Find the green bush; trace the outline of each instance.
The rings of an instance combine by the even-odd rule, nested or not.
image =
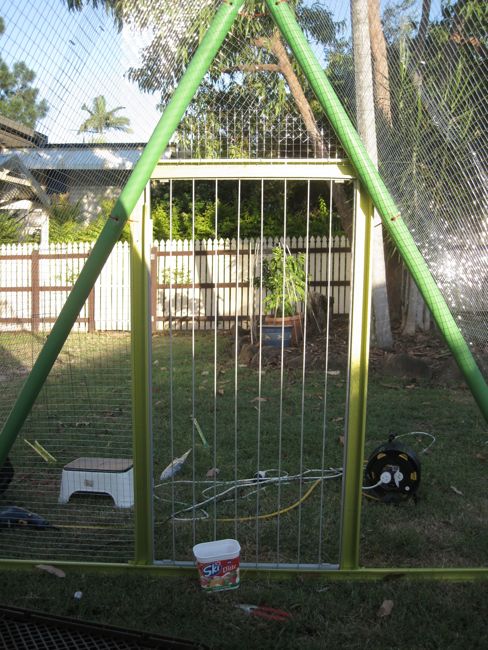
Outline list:
[[[21,225],[20,220],[16,219],[11,213],[0,213],[0,244],[18,243],[21,238]]]
[[[271,257],[263,262],[263,286],[266,290],[267,294],[264,300],[265,311],[276,316],[291,316],[296,313],[298,304],[305,299],[306,274],[304,253],[300,253],[296,257],[290,254],[286,246],[278,246],[273,249]],[[259,279],[255,279],[258,284]]]

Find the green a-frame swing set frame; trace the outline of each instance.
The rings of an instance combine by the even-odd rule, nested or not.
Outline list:
[[[383,224],[407,266],[456,361],[484,417],[488,422],[488,387],[448,307],[391,196],[321,67],[286,0],[266,0],[269,11],[296,59],[342,144],[356,175],[356,219],[353,258],[349,364],[349,383],[341,525],[340,562],[338,569],[320,571],[303,569],[277,568],[271,572],[276,577],[287,577],[297,572],[324,579],[371,579],[393,574],[464,580],[488,577],[488,567],[470,568],[364,568],[359,565],[360,520],[366,416],[370,307],[370,245],[373,205],[381,216]],[[148,283],[147,252],[150,235],[144,210],[135,210],[154,170],[201,82],[230,30],[245,0],[223,0],[116,203],[109,218],[72,290],[11,411],[0,434],[0,467],[3,464],[113,247],[130,215],[134,214],[132,226],[132,283],[133,431],[151,431],[149,370],[150,330],[148,319],[140,316],[148,313]],[[134,472],[135,558],[130,564],[82,563],[83,567],[114,569],[134,567],[171,574],[194,571],[190,568],[160,565],[153,560],[152,483],[151,436],[133,434]],[[2,567],[28,567],[37,563],[33,560],[0,560]],[[268,569],[248,568],[249,573]],[[80,563],[55,562],[66,566]]]

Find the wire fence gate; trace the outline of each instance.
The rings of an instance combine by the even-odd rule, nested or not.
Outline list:
[[[361,194],[348,166],[339,162],[225,164],[159,163],[152,180],[168,184],[170,220],[177,183],[189,183],[194,226],[199,194],[213,188],[215,209],[215,234],[218,238],[219,207],[224,199],[233,204],[238,231],[242,228],[244,203],[251,192],[258,196],[262,233],[269,197],[279,194],[282,207],[282,245],[255,247],[252,264],[237,263],[226,283],[238,296],[245,274],[252,275],[252,310],[244,322],[236,308],[230,330],[221,329],[218,291],[214,291],[213,327],[207,331],[197,330],[198,307],[191,310],[187,331],[176,331],[173,323],[170,298],[167,330],[152,333],[150,284],[152,232],[148,187],[131,218],[131,334],[72,331],[9,457],[16,474],[3,500],[34,512],[36,518],[20,527],[2,527],[2,555],[5,560],[99,563],[109,566],[131,563],[180,569],[193,566],[191,548],[198,542],[234,536],[241,543],[243,566],[289,570],[294,568],[331,569],[353,560],[357,550],[346,528],[357,525],[350,515],[359,507],[363,464],[353,465],[363,441],[368,324],[362,312],[368,306],[368,202]],[[304,222],[308,235],[314,204],[327,198],[326,232],[332,245],[334,191],[336,183],[344,184],[359,214],[352,253],[350,315],[332,315],[331,254],[327,258],[325,294],[319,302],[308,284],[309,246],[294,255],[286,248],[290,192],[304,194]],[[7,413],[47,336],[47,332],[2,332],[2,371],[10,376],[4,392],[4,408]],[[290,301],[300,314],[290,347],[286,346],[288,323],[267,322],[273,311],[267,297],[278,290],[278,309],[284,305],[290,283],[294,284]],[[336,329],[346,338],[350,329],[349,357],[357,359],[348,373],[349,360],[338,354],[333,343]],[[215,289],[225,279],[219,276],[218,248],[205,258]],[[331,419],[347,422],[345,450],[328,431]],[[271,262],[279,253],[278,287],[270,285]],[[191,259],[193,298],[197,290],[197,264],[194,246]],[[349,468],[343,476],[344,450]]]
[[[220,203],[233,197],[239,243],[246,200],[252,192],[260,207],[260,231],[264,230],[267,203],[279,193],[282,204],[282,245],[269,249],[263,236],[252,257],[237,250],[231,275],[222,273],[217,249],[205,257],[206,277],[213,277],[213,331],[204,336],[197,331],[199,314],[198,277],[202,272],[201,257],[190,251],[193,304],[186,337],[175,330],[170,281],[168,332],[152,338],[152,364],[155,485],[155,559],[177,566],[188,562],[188,550],[201,541],[233,537],[241,543],[244,564],[256,567],[337,567],[339,562],[339,535],[341,511],[342,447],[328,435],[329,398],[344,419],[347,393],[346,359],[339,371],[338,360],[330,346],[332,290],[330,250],[325,274],[325,295],[318,314],[310,308],[315,288],[308,286],[309,247],[293,258],[304,267],[303,286],[286,259],[293,256],[286,245],[290,189],[304,194],[304,225],[308,235],[315,204],[326,195],[329,209],[325,227],[331,243],[334,182],[349,182],[352,198],[352,175],[339,165],[296,164],[252,165],[228,161],[224,164],[158,165],[157,176],[169,185],[170,204],[179,183],[188,183],[194,213],[201,192],[212,188],[215,207],[214,228],[218,236]],[[278,313],[292,292],[293,312],[300,311],[298,340],[285,348],[285,320],[269,322],[270,304],[274,295],[270,277],[270,261],[278,257]],[[242,306],[241,291],[252,292],[244,316],[237,308],[231,316],[219,309],[219,290],[221,282],[236,298],[227,302]],[[233,327],[225,336],[219,329],[219,320],[230,317]],[[277,343],[269,338],[277,330]]]

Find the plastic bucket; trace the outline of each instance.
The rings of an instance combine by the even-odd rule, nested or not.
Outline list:
[[[208,542],[198,544],[193,547],[193,551],[196,561],[199,574],[201,588],[207,591],[219,591],[231,589],[236,589],[239,585],[240,544],[234,539],[225,539]]]
[[[274,347],[290,347],[292,343],[292,339],[293,329],[292,325],[286,325],[284,326],[280,325],[262,324],[262,339],[263,345]]]

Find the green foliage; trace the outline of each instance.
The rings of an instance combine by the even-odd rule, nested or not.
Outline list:
[[[215,207],[215,184],[209,181],[196,184],[194,209],[195,219],[194,234],[196,239],[237,237],[239,224],[239,234],[241,238],[259,237],[261,233],[261,183],[253,181],[242,181],[240,193],[241,208],[240,213],[240,221],[238,225],[238,184],[234,181],[220,181],[219,186],[219,198]],[[170,223],[169,208],[169,191],[167,185],[160,185],[153,189],[153,204],[152,213],[154,236],[157,240],[172,239],[189,239],[193,236],[192,221],[192,190],[190,181],[173,182],[173,194],[172,227]],[[264,193],[264,204],[263,233],[265,237],[282,237],[284,233],[284,202],[282,181],[266,181]],[[306,183],[289,181],[287,200],[286,237],[304,237],[307,233],[307,190]],[[324,236],[329,234],[329,213],[328,204],[330,199],[323,185],[311,183],[309,223],[309,236]],[[332,219],[333,235],[342,234],[339,218],[334,215]],[[215,210],[217,206],[217,232],[215,228]]]
[[[88,107],[85,103],[81,106],[82,110],[88,112],[89,116],[81,125],[79,129],[79,133],[89,132],[101,135],[110,130],[116,130],[131,134],[130,123],[130,119],[124,116],[116,116],[117,112],[124,109],[126,107],[119,106],[110,110],[107,107],[105,96],[101,95],[96,97],[92,101],[92,106]]]
[[[486,49],[486,36],[488,25],[487,4],[469,0],[465,2],[444,2],[441,18],[429,24],[421,53],[416,49],[419,45],[409,39],[411,30],[392,30],[395,39],[389,47],[390,82],[393,129],[387,127],[379,141],[380,162],[391,157],[392,146],[404,152],[401,174],[387,165],[382,169],[386,181],[395,194],[413,197],[410,206],[403,212],[410,222],[418,216],[420,205],[429,205],[430,217],[452,211],[453,206],[472,201],[472,182],[477,176],[477,157],[482,155],[488,118],[486,103],[480,100],[487,92],[486,80],[480,74],[480,57]]]
[[[8,212],[2,212],[0,215],[0,244],[19,243],[21,236],[21,228],[20,221]]]
[[[69,193],[53,196],[49,212],[50,221],[49,228],[49,238],[51,243],[61,243],[88,242],[95,241],[98,237],[106,222],[111,212],[115,202],[113,199],[105,199],[101,201],[99,213],[96,218],[86,223],[81,202],[70,203],[69,198]],[[122,234],[119,241],[129,241],[129,224],[126,223]]]
[[[51,204],[49,211],[49,233],[50,241],[54,243],[67,242],[78,242],[82,225],[82,213],[81,202],[74,203],[70,203],[68,194],[60,194],[52,197]]]
[[[35,128],[36,122],[48,113],[48,103],[44,100],[38,101],[38,89],[32,86],[35,79],[35,72],[28,68],[24,62],[14,62],[11,68],[0,57],[0,115],[6,117],[31,128]],[[5,26],[4,21],[0,17],[0,35],[4,34]]]
[[[305,256],[303,252],[295,256],[291,255],[285,246],[278,246],[273,249],[271,258],[267,259],[263,262],[263,271],[262,284],[266,291],[266,296],[263,303],[266,311],[276,315],[291,316],[296,313],[298,303],[304,300],[306,283]],[[260,285],[260,278],[255,281]]]

